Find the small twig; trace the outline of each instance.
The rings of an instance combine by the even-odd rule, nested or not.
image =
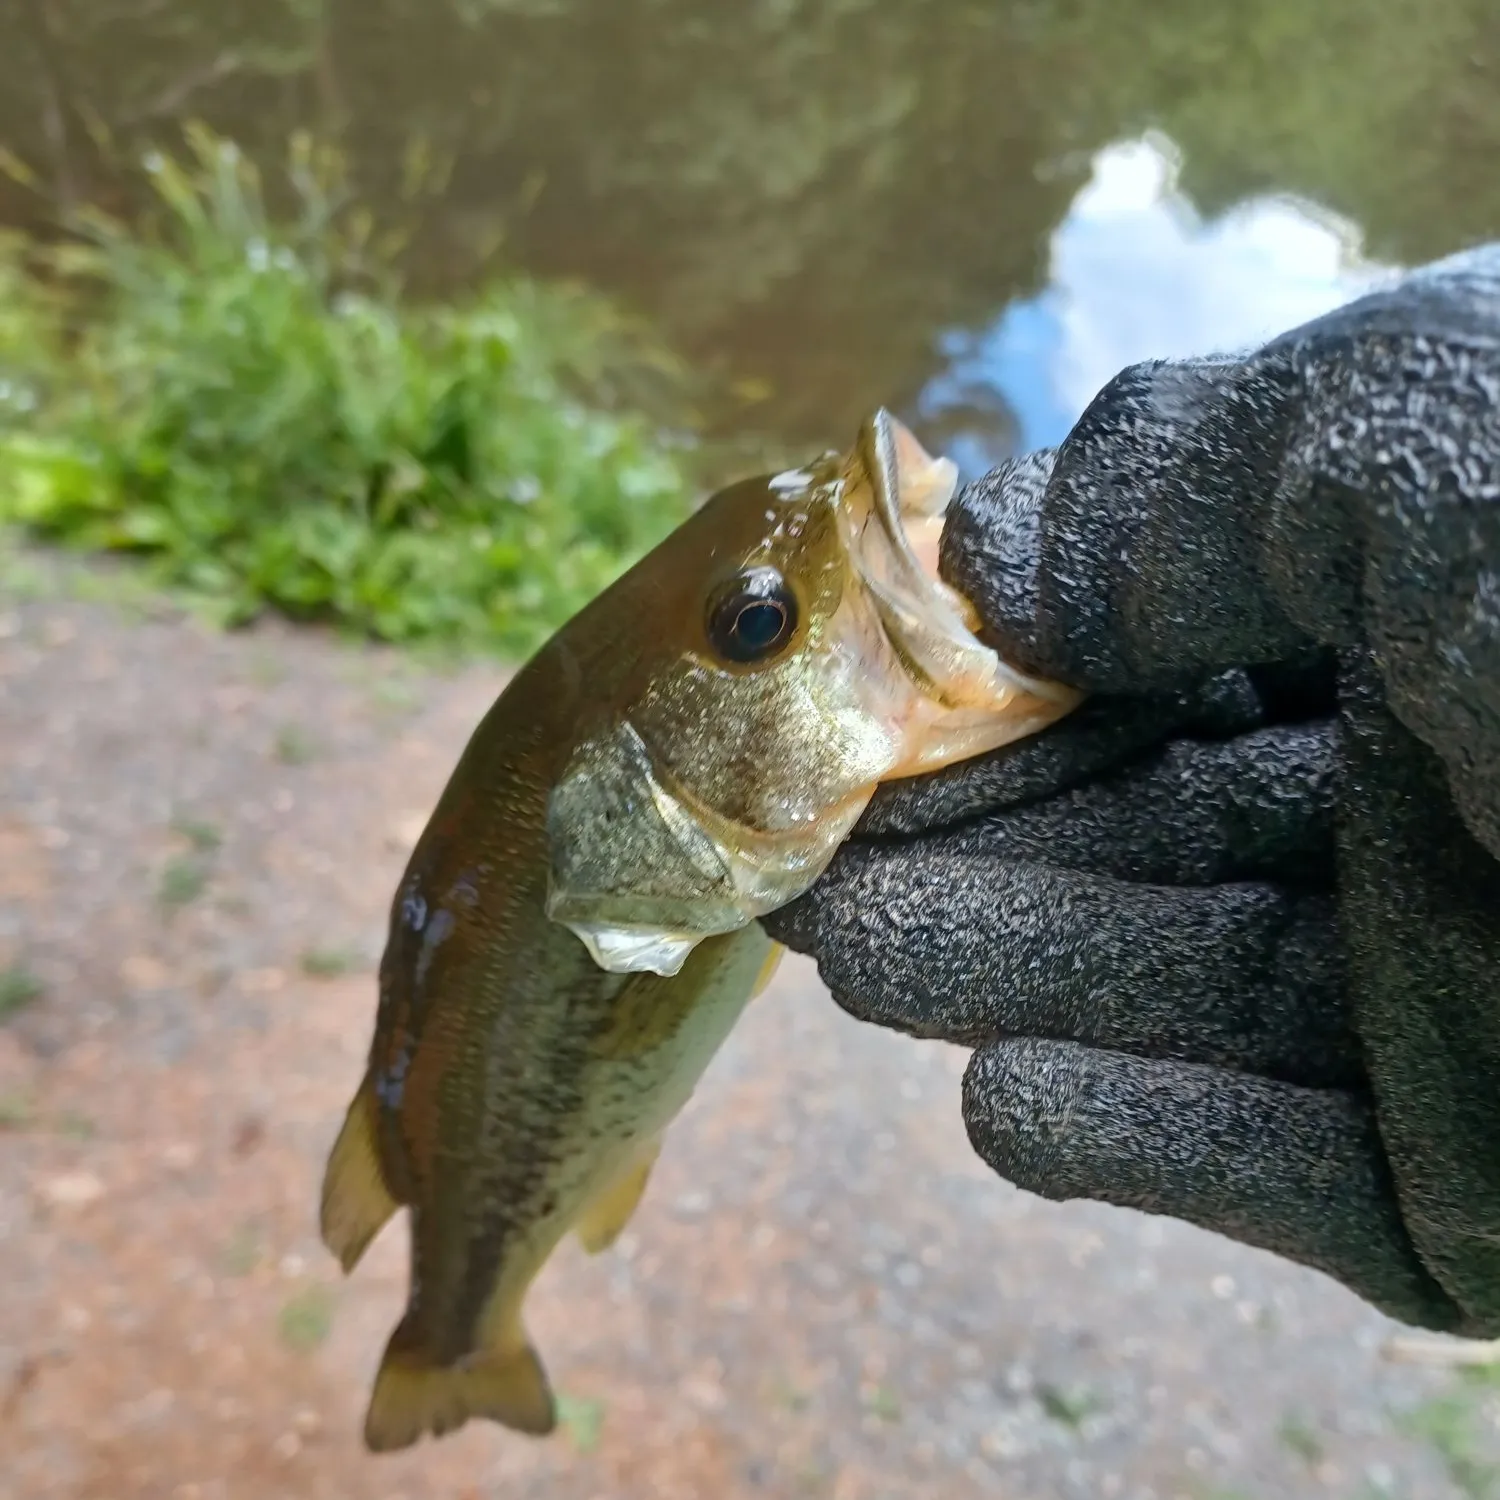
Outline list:
[[[1450,1338],[1398,1335],[1388,1340],[1381,1351],[1390,1362],[1446,1367],[1469,1367],[1500,1364],[1500,1340],[1466,1340]]]
[[[121,116],[116,124],[128,127],[177,114],[184,103],[195,93],[239,72],[244,64],[243,56],[234,52],[223,52],[209,63],[190,72],[167,87],[153,100]]]

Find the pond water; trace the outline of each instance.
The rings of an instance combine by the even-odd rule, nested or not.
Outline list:
[[[302,126],[338,137],[352,157],[360,191],[380,213],[394,211],[416,160],[442,163],[441,186],[422,197],[409,259],[415,285],[440,292],[465,284],[498,255],[535,273],[579,277],[647,311],[697,363],[735,381],[744,400],[725,420],[766,427],[791,443],[838,444],[873,403],[892,404],[971,470],[1017,447],[1056,441],[1102,382],[1132,359],[1246,345],[1353,296],[1389,272],[1500,232],[1500,10],[1488,0],[1241,0],[1234,8],[1183,0],[473,0],[253,0],[205,6],[195,0],[13,0],[0,25],[0,144],[41,172],[47,196],[0,190],[0,216],[33,217],[67,201],[128,197],[130,180],[112,167],[199,118],[270,157]]]

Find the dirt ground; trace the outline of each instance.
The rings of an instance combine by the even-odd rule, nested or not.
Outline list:
[[[483,1425],[395,1457],[371,1458],[357,1440],[373,1367],[404,1300],[405,1228],[393,1224],[348,1282],[319,1247],[313,1215],[322,1162],[367,1047],[385,910],[405,854],[465,738],[503,680],[495,669],[451,670],[276,627],[225,637],[177,616],[83,598],[42,569],[0,595],[0,1393],[0,1494],[7,1500],[245,1500],[356,1497],[360,1500],[692,1500],[1096,1497],[1143,1500],[1318,1496],[1423,1500],[1490,1493],[1500,1386],[1389,1358],[1390,1325],[1327,1281],[1187,1227],[1090,1204],[1050,1206],[1000,1184],[971,1157],[957,1111],[962,1054],[858,1026],[828,1001],[809,965],[793,960],[749,1013],[673,1133],[642,1210],[616,1248],[593,1261],[568,1245],[539,1285],[529,1322],[566,1405],[563,1431],[541,1443]]]

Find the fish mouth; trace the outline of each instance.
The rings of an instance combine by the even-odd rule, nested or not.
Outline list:
[[[1018,672],[979,638],[980,616],[965,597],[940,577],[938,559],[944,516],[957,487],[958,470],[951,460],[929,456],[911,432],[882,408],[864,425],[845,467],[846,504],[839,508],[849,555],[891,645],[906,670],[926,695],[948,710],[977,710],[996,715],[1015,707],[1017,724],[1029,723],[1052,705],[1054,718],[1076,705],[1081,695],[1069,687]],[[1030,713],[1021,700],[1035,700]]]

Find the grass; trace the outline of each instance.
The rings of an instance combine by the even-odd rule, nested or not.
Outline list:
[[[92,1118],[77,1109],[67,1109],[60,1113],[55,1122],[56,1132],[68,1139],[81,1142],[95,1139],[98,1134],[98,1126]]]
[[[159,904],[168,911],[174,911],[194,903],[207,887],[209,878],[208,867],[197,857],[181,856],[170,859],[163,869],[158,886],[157,897]]]
[[[414,306],[401,295],[397,249],[351,201],[338,157],[299,138],[287,156],[288,215],[272,217],[259,176],[233,144],[196,129],[186,158],[154,157],[148,164],[157,202],[150,227],[134,230],[95,212],[79,219],[67,244],[49,250],[12,236],[0,243],[0,519],[46,541],[143,560],[157,578],[235,624],[270,610],[396,642],[459,642],[513,654],[528,651],[666,533],[689,509],[688,447],[665,437],[666,418],[688,431],[682,370],[611,304],[577,290],[500,277],[455,306]],[[660,406],[661,420],[649,420],[630,404]]]
[[[309,763],[316,757],[317,747],[310,734],[298,725],[285,725],[277,733],[274,747],[276,759],[282,764],[289,766],[301,766]]]
[[[216,825],[201,819],[182,817],[173,822],[173,830],[183,838],[197,854],[206,855],[216,852],[222,844],[223,833]]]
[[[313,978],[335,978],[347,972],[354,964],[354,957],[348,950],[318,947],[307,950],[301,955],[300,964],[303,973]]]
[[[311,1284],[293,1296],[282,1306],[278,1319],[278,1330],[284,1343],[297,1352],[306,1353],[318,1348],[327,1338],[332,1328],[334,1305],[333,1293],[321,1284]]]
[[[1489,1500],[1500,1488],[1500,1469],[1483,1455],[1475,1429],[1474,1394],[1460,1388],[1425,1401],[1404,1417],[1402,1425],[1408,1435],[1429,1445],[1440,1459],[1453,1486],[1469,1500]]]
[[[587,1455],[598,1447],[605,1415],[605,1404],[597,1399],[560,1394],[557,1398],[557,1417],[559,1425],[579,1452]]]
[[[1283,1420],[1278,1430],[1278,1438],[1282,1446],[1309,1466],[1314,1467],[1323,1461],[1325,1454],[1323,1441],[1317,1432],[1304,1416],[1290,1412]]]
[[[217,825],[204,819],[184,815],[173,819],[171,830],[189,846],[187,852],[174,856],[164,866],[159,880],[157,894],[158,905],[170,913],[194,903],[206,890],[210,880],[213,857],[223,845],[223,833]]]
[[[49,1129],[65,1139],[81,1142],[97,1138],[97,1126],[88,1116],[74,1109],[65,1109],[49,1120],[43,1116],[35,1099],[28,1094],[7,1091],[0,1093],[0,1132],[39,1129]]]
[[[817,1458],[809,1458],[798,1465],[792,1475],[793,1493],[802,1496],[811,1496],[827,1494],[837,1469],[831,1461]]]
[[[247,1276],[256,1269],[262,1259],[263,1249],[260,1233],[253,1224],[246,1223],[237,1228],[224,1249],[222,1257],[223,1268],[226,1274],[233,1277]],[[284,1307],[282,1317],[287,1317],[287,1311]]]
[[[45,992],[45,985],[24,963],[17,961],[0,970],[0,1022],[8,1020],[40,999]]]
[[[406,711],[417,706],[420,701],[420,694],[415,685],[396,676],[384,676],[377,679],[370,689],[371,696],[379,708],[394,712]]]
[[[791,1413],[798,1414],[806,1412],[811,1404],[811,1397],[808,1392],[788,1380],[777,1380],[773,1385],[771,1399]]]
[[[1081,1386],[1065,1387],[1042,1381],[1037,1388],[1037,1397],[1045,1413],[1053,1421],[1072,1430],[1078,1429],[1088,1416],[1099,1410],[1101,1402],[1091,1391]]]
[[[256,686],[266,689],[277,687],[287,679],[287,665],[279,656],[264,648],[259,648],[252,654],[249,664],[249,675]]]
[[[34,1102],[27,1096],[17,1092],[2,1092],[0,1096],[0,1131],[20,1131],[28,1128],[35,1122],[36,1112]]]

